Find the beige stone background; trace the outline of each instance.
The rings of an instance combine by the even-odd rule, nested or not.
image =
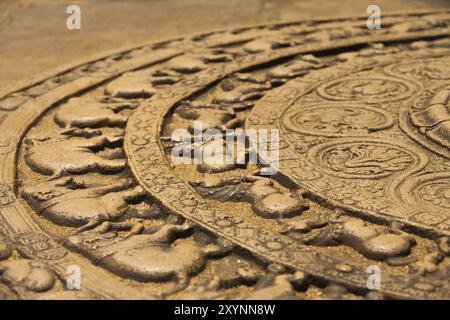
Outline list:
[[[401,1],[389,0],[289,0],[86,0],[82,1],[50,0],[0,0],[0,88],[59,66],[99,52],[147,40],[155,40],[211,29],[224,28],[233,26],[281,20],[304,19],[323,16],[336,16],[365,15],[368,4],[376,4],[380,6],[382,14],[395,11],[440,8],[450,8],[450,0],[405,0]],[[81,30],[66,30],[66,8],[71,4],[78,4],[82,9]]]

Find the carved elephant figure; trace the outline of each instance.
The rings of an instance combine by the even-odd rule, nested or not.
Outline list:
[[[106,159],[95,153],[95,150],[118,146],[123,143],[123,137],[103,136],[99,136],[91,138],[73,137],[68,137],[62,135],[55,137],[39,138],[29,139],[25,140],[25,162],[35,171],[47,175],[58,177],[68,174],[77,174],[96,171],[103,172],[117,172],[123,170],[126,164],[125,160],[119,159]]]
[[[298,194],[286,193],[281,190],[269,179],[256,176],[238,176],[223,178],[213,175],[205,175],[202,180],[194,181],[190,181],[202,195],[223,201],[243,201],[251,203],[255,213],[263,217],[272,219],[293,217],[300,214],[308,208],[308,202]]]
[[[122,127],[127,123],[128,117],[119,113],[121,111],[127,109],[134,109],[138,104],[127,102],[105,102],[93,100],[88,100],[81,98],[72,98],[65,104],[60,107],[54,117],[55,122],[63,128],[68,128],[72,127],[79,128],[119,127]]]
[[[89,188],[84,188],[83,182],[78,182],[72,178],[67,177],[51,181],[46,181],[36,185],[25,187],[22,194],[29,204],[45,218],[59,225],[71,227],[85,227],[95,225],[104,221],[115,220],[125,214],[129,208],[128,203],[144,195],[143,189],[139,187],[128,189],[129,185],[121,183],[112,186]]]
[[[174,293],[185,288],[189,283],[191,276],[199,272],[205,267],[208,256],[224,253],[229,248],[216,244],[201,245],[193,241],[174,242],[175,240],[186,236],[186,232],[191,229],[191,225],[186,221],[183,225],[166,224],[154,233],[134,235],[124,239],[110,233],[99,234],[92,231],[69,237],[67,241],[67,245],[80,252],[112,272],[122,276],[144,282],[173,280],[177,282],[175,287],[164,294]]]

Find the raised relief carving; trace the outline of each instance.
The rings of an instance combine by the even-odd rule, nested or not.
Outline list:
[[[362,142],[357,141],[355,142],[345,142],[320,145],[311,151],[311,157],[328,172],[334,175],[350,178],[378,178],[388,176],[400,171],[402,171],[414,164],[415,160],[412,154],[394,145],[387,145],[382,142],[378,143]]]
[[[90,171],[111,172],[122,171],[125,167],[125,161],[120,159],[107,159],[98,155],[93,151],[97,149],[114,148],[122,143],[124,137],[118,136],[98,136],[90,138],[74,137],[70,137],[61,134],[60,136],[56,137],[32,138],[25,141],[26,145],[26,153],[25,158],[28,165],[38,172],[55,177],[60,177],[68,173],[76,174],[85,173]]]
[[[187,223],[180,225],[173,225],[167,224],[151,234],[144,234],[134,235],[124,239],[117,238],[112,233],[105,233],[100,235],[87,233],[82,235],[72,236],[67,239],[69,245],[78,251],[82,252],[99,264],[110,270],[123,276],[145,282],[153,281],[176,280],[175,288],[164,294],[173,293],[183,289],[189,284],[190,277],[202,270],[205,266],[207,256],[220,254],[227,251],[226,246],[211,244],[201,246],[195,242],[173,243],[180,235],[185,234],[192,227]]]
[[[448,155],[449,139],[448,36],[449,14],[443,13],[423,13],[417,26],[417,15],[386,15],[390,22],[375,34],[366,30],[366,17],[252,27],[207,33],[139,47],[75,67],[0,97],[1,121],[0,158],[0,296],[30,298],[112,299],[117,298],[224,299],[285,299],[310,298],[351,299],[410,298],[438,299],[450,297],[448,265],[450,225],[449,164]],[[206,151],[225,145],[225,138],[207,142],[197,140],[195,122],[202,122],[201,134],[212,128],[222,134],[234,128],[233,138],[249,129],[279,129],[279,172],[266,178],[267,162],[248,162],[249,144],[241,145],[244,155],[225,164],[216,162],[224,153],[204,158],[202,163],[175,164],[170,151],[193,140],[189,152],[205,146]],[[79,264],[84,272],[82,288],[75,293],[59,290],[64,286],[66,267]],[[383,271],[383,285],[376,293],[367,289],[367,265],[379,265]]]
[[[10,186],[6,184],[0,184],[0,207],[2,207],[10,205],[15,202],[16,199],[12,189],[11,186]]]
[[[318,93],[325,98],[332,101],[357,101],[377,103],[382,103],[388,101],[395,101],[407,98],[412,95],[412,87],[402,80],[385,77],[363,77],[359,78],[355,77],[353,78],[347,78],[331,81],[318,88]]]
[[[100,223],[111,220],[116,220],[125,214],[129,208],[128,203],[135,201],[144,196],[144,191],[139,186],[129,190],[130,184],[125,182],[107,186],[90,187],[82,181],[70,177],[44,182],[24,188],[22,195],[40,215],[59,225],[74,227],[82,227],[80,231]]]
[[[303,108],[286,112],[282,119],[285,129],[309,135],[337,137],[344,136],[361,135],[389,128],[395,123],[395,117],[379,108],[358,105],[354,107],[346,103],[342,104],[314,105],[307,108]]]

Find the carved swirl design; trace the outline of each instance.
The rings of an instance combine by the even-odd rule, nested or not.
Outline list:
[[[446,209],[450,209],[450,182],[447,178],[446,180],[435,181],[424,186],[423,186],[417,190],[417,196],[422,199],[432,204],[440,207]]]
[[[423,78],[427,78],[433,80],[450,80],[450,59],[447,57],[443,57],[438,59],[426,59],[411,61],[393,66],[390,70],[391,70],[395,73],[409,76],[413,75],[417,77]]]
[[[431,145],[432,140],[426,137],[424,124],[431,123],[435,129],[439,119],[447,119],[448,101],[448,84],[438,82],[430,86],[426,80],[409,79],[391,71],[392,67],[402,61],[416,59],[415,55],[425,59],[443,54],[441,49],[391,55],[374,56],[370,66],[358,69],[360,64],[365,62],[364,58],[355,59],[330,70],[330,77],[317,87],[304,85],[309,82],[309,76],[287,83],[282,91],[275,90],[258,102],[251,113],[260,121],[253,121],[252,115],[247,123],[248,128],[265,128],[266,112],[273,108],[273,96],[285,103],[285,110],[279,117],[278,125],[283,135],[289,135],[290,148],[280,151],[281,164],[280,172],[308,191],[333,204],[352,211],[388,220],[394,219],[421,229],[441,234],[449,234],[448,221],[448,208],[444,207],[448,193],[442,181],[428,186],[413,198],[426,197],[419,201],[409,201],[409,192],[401,185],[413,175],[436,170],[430,163],[435,160],[427,149],[412,144],[399,128],[406,132],[423,146]],[[296,88],[303,88],[296,96],[286,102],[281,95]],[[438,157],[441,170],[448,170],[449,161]],[[383,126],[383,119],[388,119],[385,123],[391,124],[393,117],[395,123],[380,130],[376,130],[377,125]],[[422,128],[414,127],[409,120],[414,115],[416,124]],[[441,146],[441,156],[448,152],[448,147]],[[376,116],[374,112],[386,113],[388,117]],[[353,112],[353,108],[360,108],[361,113]],[[362,114],[368,111],[368,122]],[[427,199],[426,192],[434,195]],[[440,128],[441,137],[447,141]],[[352,120],[361,123],[354,126]],[[340,103],[329,103],[330,99]],[[315,116],[316,110],[322,117]],[[406,127],[415,134],[407,132]],[[425,93],[425,88],[431,90]]]
[[[413,215],[410,219],[420,224],[425,224],[438,226],[442,229],[446,230],[450,230],[450,172],[442,172],[438,173],[426,174],[410,178],[398,187],[397,193],[407,202],[416,207],[424,208],[423,211]]]
[[[427,148],[450,159],[450,88],[448,84],[450,77],[450,69],[449,71],[450,59],[446,56],[436,58],[416,60],[392,65],[386,68],[386,72],[390,74],[404,77],[411,76],[418,78],[426,84],[427,92],[419,96],[414,102],[404,107],[400,111],[399,121],[401,127],[405,133],[413,139]]]
[[[450,172],[444,172],[442,173],[428,174],[409,179],[401,186],[399,188],[401,194],[408,199],[408,201],[414,204],[424,204],[433,208],[438,211],[442,210],[449,212],[448,216],[450,219]]]
[[[150,133],[157,136],[161,124],[155,122],[146,128],[138,125],[154,117],[162,119],[178,101],[186,97],[183,89],[172,88],[174,99],[167,101],[151,101],[142,107],[133,114],[127,125],[127,135],[125,144],[131,169],[144,188],[154,197],[160,200],[170,210],[176,212],[197,223],[207,229],[230,240],[255,254],[289,266],[331,279],[338,277],[357,285],[365,285],[365,271],[353,264],[348,264],[353,272],[347,273],[342,273],[336,270],[335,266],[343,263],[338,259],[317,255],[310,247],[300,245],[286,237],[253,225],[247,222],[219,211],[204,201],[188,184],[175,174],[169,171],[164,152],[158,143],[154,143],[155,138],[145,144],[136,145],[131,136],[144,136]],[[156,155],[161,159],[152,166],[143,165],[143,160],[150,155]],[[202,80],[205,85],[215,80],[214,75],[210,74]],[[407,287],[403,283],[400,287]]]
[[[391,127],[395,122],[395,118],[386,112],[377,108],[357,105],[339,104],[331,105],[315,105],[302,108],[299,110],[287,111],[281,120],[285,129],[304,134],[333,137],[340,137],[364,134],[385,129]]]
[[[333,142],[320,145],[312,149],[309,155],[311,163],[316,163],[329,173],[335,176],[349,178],[371,178],[375,179],[389,176],[397,172],[402,171],[413,166],[417,161],[413,153],[393,144],[388,144],[382,141],[378,142],[354,141],[349,142],[346,141],[342,142]]]
[[[331,81],[324,84],[317,89],[318,94],[325,99],[333,101],[359,101],[380,103],[390,101],[396,101],[408,98],[414,93],[412,86],[403,80],[386,77],[350,77]]]

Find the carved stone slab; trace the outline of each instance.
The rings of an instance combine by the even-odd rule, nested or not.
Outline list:
[[[85,63],[0,94],[0,297],[24,299],[155,299],[271,299],[306,298],[355,299],[402,298],[449,299],[450,173],[450,11],[386,15],[383,30],[367,30],[365,17],[355,17],[346,21],[329,19],[246,27],[212,32],[135,47]],[[203,164],[175,164],[170,152],[186,139],[170,139],[177,128],[192,134],[195,121],[201,121],[206,129],[228,130],[279,129],[279,173],[269,177],[261,175],[266,162],[219,165],[207,158]],[[374,289],[370,271],[376,268],[382,276]]]

